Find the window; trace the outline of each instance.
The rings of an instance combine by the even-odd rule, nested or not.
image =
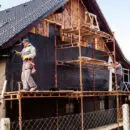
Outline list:
[[[67,104],[66,105],[66,112],[67,114],[74,113],[74,104],[73,103],[69,103]]]
[[[105,109],[104,106],[104,100],[101,100],[100,103],[100,110],[104,110]]]

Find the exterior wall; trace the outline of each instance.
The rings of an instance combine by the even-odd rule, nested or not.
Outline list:
[[[81,2],[78,2],[78,0],[70,0],[70,2],[69,2],[65,5],[65,9],[62,13],[58,14],[54,14],[48,17],[47,19],[54,21],[57,23],[62,25],[62,28],[64,28],[77,27],[78,26],[79,18],[81,22],[81,24],[84,24],[85,18],[85,11],[86,9]]]
[[[88,97],[86,98],[84,98],[84,113],[96,111],[104,110],[116,108],[115,101],[116,103],[116,98],[114,97],[93,97],[95,98],[91,97],[92,98]]]
[[[45,19],[41,19],[38,24],[33,27],[30,31],[30,32],[41,35],[48,37],[49,35],[49,23],[54,23],[61,26],[62,29],[66,29],[74,27],[78,27],[79,20],[80,18],[81,25],[85,24],[85,13],[87,10],[83,3],[79,2],[78,4],[78,0],[70,0],[70,2],[68,2],[65,6],[65,8],[63,12],[61,13],[55,13],[51,15]],[[106,51],[106,50],[103,39],[101,38],[97,38],[97,40],[95,43],[95,38],[94,40],[92,36],[89,40],[88,38],[88,40],[94,41],[95,45],[95,48],[98,50]],[[81,43],[83,46],[88,45],[88,42],[83,40]],[[69,39],[67,38],[68,39],[63,39],[66,41]]]
[[[62,116],[71,114],[75,114],[80,113],[80,106],[78,100],[60,99],[52,98],[54,99],[47,99],[43,98],[45,99],[26,99],[21,102],[23,102],[22,107],[22,112],[23,120],[36,119],[47,118],[52,117],[56,117],[57,115],[58,114],[58,116]],[[13,101],[12,104],[12,108],[10,107],[10,103],[8,100],[6,103],[7,111],[6,116],[9,117],[10,117],[11,121],[17,121],[18,119],[18,103],[17,101]],[[73,104],[73,106],[72,108],[68,108],[67,105],[69,104]],[[35,106],[34,104],[35,102]],[[58,110],[58,113],[57,112]]]
[[[3,86],[5,79],[5,73],[6,63],[6,59],[2,59],[4,58],[0,59],[0,94],[1,94],[3,87]],[[1,100],[0,105],[0,119],[4,117],[5,117],[5,101]]]
[[[32,75],[38,87],[38,90],[48,90],[53,87],[54,87],[54,81],[55,83],[54,75],[55,77],[54,68],[54,49],[53,38],[51,38],[51,36],[48,38],[43,36],[32,34],[28,34],[28,37],[30,41],[36,49],[36,54],[37,54],[34,60],[36,69],[37,70],[35,74]],[[17,91],[18,89],[18,82],[21,81],[21,75],[22,65],[22,61],[21,57],[14,54],[8,59],[8,60],[6,72],[8,82],[7,85],[7,90],[8,92],[13,91]],[[14,46],[11,51],[13,52],[14,50],[21,51],[23,47],[20,45],[18,46]]]
[[[0,91],[1,93],[2,89],[5,79],[5,74],[6,60],[4,59],[0,59]]]
[[[106,67],[104,67],[96,65],[94,67],[91,65],[85,65],[85,68],[82,69],[82,76],[83,90],[86,91],[95,91],[93,90],[100,91],[104,91],[108,90],[109,78],[109,72]],[[59,66],[57,67],[58,73],[58,87],[61,89],[75,89],[79,90],[80,89],[79,80],[80,79],[79,74],[79,68],[75,66],[69,67],[63,66]],[[78,47],[73,47],[75,48],[69,48],[61,49],[57,51],[57,59],[60,61],[68,61],[77,60],[78,58]],[[108,57],[106,56],[99,56],[102,55],[106,55],[106,53],[104,53],[101,51],[94,50],[94,57],[92,56],[92,52],[91,48],[86,47],[82,47],[82,56],[87,57],[95,58],[95,59],[107,61]],[[95,72],[93,77],[93,68],[95,68],[94,70]],[[95,82],[92,81],[94,80]],[[73,81],[75,82],[72,82]]]
[[[49,38],[49,29],[50,23],[55,23],[63,28],[67,28],[76,27],[78,26],[78,22],[79,16],[82,22],[81,24],[84,24],[85,18],[85,10],[84,6],[80,3],[80,9],[78,9],[78,0],[72,0],[72,1],[65,5],[65,10],[61,13],[58,14],[54,14],[45,19],[41,19],[38,24],[33,27],[30,31],[31,32],[35,35],[40,36],[46,37]],[[94,38],[93,40],[96,45],[95,44],[96,49],[104,51],[105,47],[104,48],[104,43],[102,39],[98,38],[96,43]],[[59,101],[59,107],[63,108],[63,109],[60,109],[61,115],[64,115],[65,113],[65,106],[64,108],[62,107],[66,105],[60,103]],[[87,108],[87,106],[91,105],[89,106],[95,107],[94,106],[94,104],[90,101],[86,107],[86,111],[87,110],[90,111],[95,109],[91,108],[93,109],[89,108],[91,107]],[[96,108],[95,110],[99,110],[100,108],[100,101],[96,101],[95,108]],[[10,115],[11,111],[8,107],[8,114],[6,115]],[[53,104],[52,107],[48,106],[44,109],[48,110],[48,108],[53,108]],[[36,46],[38,44],[39,40],[35,39],[38,40],[34,42],[36,42]],[[29,116],[28,112],[25,116],[25,119],[27,119],[26,115],[27,116]],[[51,87],[54,87],[54,85],[50,85],[47,89]],[[44,77],[40,75],[40,73],[39,72],[40,77],[39,79]],[[41,46],[43,42],[44,44],[44,41],[41,41]],[[41,63],[41,59],[40,61],[37,63]],[[51,105],[51,102],[47,103]],[[15,113],[14,109],[12,113]],[[80,15],[76,15],[78,14],[78,11]],[[9,104],[6,105],[9,107]],[[39,52],[42,50],[38,50]],[[76,104],[78,107],[80,106]],[[41,55],[42,54],[38,55],[41,56]],[[40,69],[39,69],[40,71],[42,70]],[[45,74],[45,72],[42,73]],[[39,110],[37,108],[35,109]],[[31,113],[30,116],[32,116]],[[42,51],[44,52],[43,49]],[[44,68],[43,65],[42,67]],[[43,84],[45,85],[44,82]],[[53,115],[55,112],[52,114]],[[41,116],[40,113],[39,115]],[[73,8],[72,6],[73,4]],[[41,49],[40,47],[39,49]],[[44,102],[43,104],[45,104]],[[28,110],[27,108],[26,110]],[[51,109],[50,111],[52,111]],[[76,111],[78,111],[77,109]],[[36,111],[38,112],[40,111]],[[86,78],[86,75],[85,76]],[[45,88],[44,89],[45,91]],[[54,104],[55,106],[55,103]]]
[[[109,124],[114,124],[116,121],[116,116],[115,105],[116,97],[87,97],[85,98],[84,99],[84,104],[83,102],[84,109],[83,107],[84,111],[84,125],[85,129],[89,129],[96,128],[101,126],[105,126]],[[110,107],[113,106],[112,108]]]

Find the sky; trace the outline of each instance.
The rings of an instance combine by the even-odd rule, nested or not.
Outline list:
[[[115,32],[115,36],[119,44],[119,45],[123,52],[126,58],[130,61],[130,24],[129,26],[130,22],[130,0],[97,0],[98,3],[108,23],[112,31]]]
[[[115,36],[117,41],[118,41],[119,45],[123,52],[125,56],[129,61],[130,59],[130,30],[130,24],[129,26],[130,20],[130,0],[97,0],[98,3],[108,23],[112,31],[115,32]],[[1,10],[3,10],[17,5],[26,2],[30,0],[0,0],[0,5],[2,5],[0,9]]]

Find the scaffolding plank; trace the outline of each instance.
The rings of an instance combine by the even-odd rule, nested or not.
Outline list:
[[[92,58],[88,57],[79,57],[79,59],[77,60],[63,61],[57,61],[57,65],[62,65],[69,64],[78,65],[80,62],[81,59],[82,65],[84,65],[90,64],[104,66],[108,67],[112,66],[110,67],[115,67],[113,65],[109,64],[105,61]]]
[[[106,66],[110,66],[108,63],[102,60],[98,60],[93,58],[87,57],[79,57],[79,59],[83,62],[81,63],[86,63],[93,64]]]
[[[83,25],[79,28],[73,28],[63,29],[62,32],[65,33],[79,35],[79,30],[80,28],[81,36],[83,36],[84,37],[90,35],[97,35],[104,38],[110,39],[113,37],[111,35],[102,31],[100,31],[96,29],[94,29],[90,26],[86,24],[84,25]]]
[[[6,93],[4,96],[4,100],[18,100],[20,96],[22,98],[27,98],[25,99],[30,98],[76,98],[87,97],[102,96],[112,96],[121,95],[125,95],[129,96],[130,94],[130,92],[126,91],[128,92],[124,91],[77,91],[69,90],[71,91],[62,90],[60,91],[38,91],[32,92],[26,91],[28,92],[20,92],[18,91],[13,93],[7,92]]]
[[[114,123],[116,124],[112,124],[104,126],[91,129],[88,130],[110,130],[118,128],[118,123]],[[123,122],[119,122],[119,127],[122,127],[123,126]]]
[[[68,44],[70,43],[66,44],[61,44],[57,45],[57,49],[72,48],[80,46],[77,44],[79,43],[74,43]]]

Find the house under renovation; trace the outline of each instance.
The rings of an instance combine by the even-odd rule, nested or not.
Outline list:
[[[120,108],[123,103],[128,102],[129,92],[129,72],[130,64],[124,56],[115,38],[113,33],[110,29],[98,5],[95,0],[32,0],[28,2],[0,12],[0,78],[1,76],[0,85],[1,97],[0,112],[1,117],[9,117],[11,121],[11,129],[14,130],[20,129],[21,130],[40,130],[38,129],[47,130],[80,130],[96,128],[107,125],[108,126],[114,124],[112,129],[119,127],[119,123],[122,119],[122,116]],[[21,51],[23,47],[21,40],[26,37],[36,48],[36,59],[35,57],[36,72],[33,76],[39,90],[33,92],[27,91],[19,91],[22,89],[21,76],[22,61],[20,57],[14,54],[14,50]],[[123,67],[124,74],[123,77],[123,81],[125,86],[124,91],[117,91],[116,76],[113,72],[114,68],[114,64],[116,60],[120,61]]]

